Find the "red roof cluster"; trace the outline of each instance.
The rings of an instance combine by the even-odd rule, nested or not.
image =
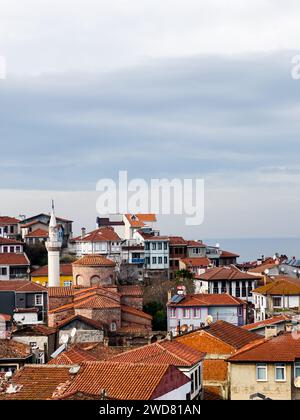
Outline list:
[[[184,307],[196,307],[219,306],[237,306],[246,305],[244,301],[240,299],[225,293],[222,294],[202,294],[186,295],[183,300],[178,303],[170,302],[169,301],[167,305],[171,307],[173,306]]]
[[[0,265],[6,265],[11,266],[11,265],[15,266],[16,265],[25,266],[29,266],[30,262],[26,254],[24,253],[0,253]]]

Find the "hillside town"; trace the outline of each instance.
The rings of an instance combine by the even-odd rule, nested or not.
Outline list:
[[[300,400],[300,261],[296,257],[283,255],[261,256],[255,261],[240,262],[238,250],[225,250],[219,245],[209,245],[199,239],[171,236],[161,231],[156,214],[129,214],[98,217],[93,232],[82,228],[80,234],[73,234],[73,221],[57,216],[53,202],[51,211],[26,217],[0,216],[0,400],[277,400]]]

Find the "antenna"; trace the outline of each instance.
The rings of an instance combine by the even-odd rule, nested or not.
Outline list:
[[[73,328],[71,332],[71,338],[74,338],[76,334],[77,330],[76,328]]]
[[[69,338],[68,334],[63,334],[61,338],[61,342],[66,345],[68,343],[69,339]]]

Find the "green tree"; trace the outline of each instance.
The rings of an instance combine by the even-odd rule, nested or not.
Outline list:
[[[38,244],[30,245],[26,245],[25,247],[25,251],[30,261],[31,265],[33,265],[42,266],[47,265],[48,257],[46,248],[44,244],[45,243],[36,243]]]
[[[167,318],[166,307],[161,303],[155,301],[151,301],[153,302],[150,302],[144,306],[144,311],[153,317],[152,325],[152,329],[155,331],[166,331],[167,329]]]
[[[176,272],[175,282],[175,286],[185,286],[187,294],[191,294],[195,293],[194,274],[188,270],[180,270]]]

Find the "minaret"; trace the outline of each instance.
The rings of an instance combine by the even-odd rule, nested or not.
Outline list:
[[[48,252],[48,287],[60,287],[60,253],[62,245],[62,241],[61,241],[58,229],[54,209],[54,203],[52,200],[52,208],[50,221],[49,228],[49,237],[46,243],[46,247]]]

